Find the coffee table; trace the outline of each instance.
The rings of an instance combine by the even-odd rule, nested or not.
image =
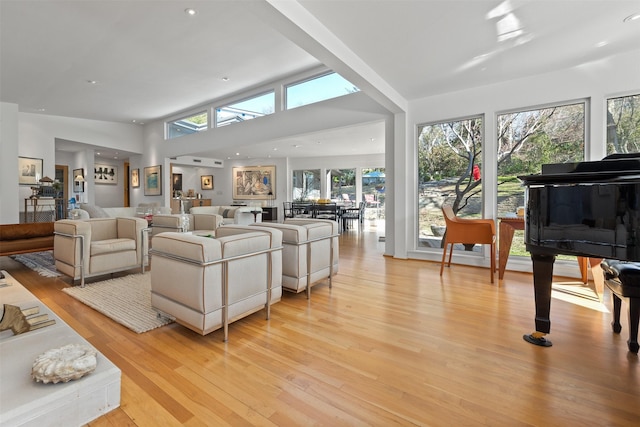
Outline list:
[[[44,384],[33,381],[30,376],[32,364],[36,357],[48,350],[58,348],[68,344],[78,344],[91,345],[9,274],[3,270],[5,277],[1,282],[7,286],[0,287],[0,304],[8,304],[18,306],[22,309],[39,306],[40,312],[55,320],[55,324],[43,328],[17,335],[10,330],[0,331],[0,426],[24,425],[83,425],[120,406],[121,371],[101,353],[97,352],[97,367],[93,372],[77,380],[55,384]]]

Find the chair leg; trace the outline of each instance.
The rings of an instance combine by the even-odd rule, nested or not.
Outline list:
[[[450,243],[451,247],[450,248],[449,254],[448,265],[446,266],[450,267],[451,266],[452,256],[454,248],[454,243]]]
[[[612,328],[615,333],[620,333],[622,328],[620,323],[621,303],[621,299],[616,295],[612,292],[613,308],[613,320],[611,324]]]
[[[629,302],[629,340],[627,341],[629,350],[634,353],[638,353],[640,347],[638,343],[638,326],[640,318],[640,298],[628,298]]]
[[[496,264],[496,248],[495,243],[491,243],[490,245],[491,259],[491,264],[490,262],[491,268],[490,267],[491,282],[493,285],[494,281],[494,275]]]
[[[447,250],[448,244],[445,242],[443,246],[443,254],[441,263],[440,276],[442,276],[445,262]]]

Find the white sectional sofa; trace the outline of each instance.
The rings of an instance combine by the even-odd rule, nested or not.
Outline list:
[[[121,217],[143,217],[146,213],[155,214],[171,214],[171,208],[159,206],[155,203],[142,203],[135,207],[103,207],[87,204],[81,204],[79,210],[86,212],[89,218],[104,218],[108,217],[112,218]],[[83,213],[79,214],[84,217]]]
[[[198,214],[202,213],[213,214],[217,214],[223,216],[223,224],[233,224],[246,225],[262,221],[262,211],[260,207],[242,206],[197,206],[190,209],[190,214]]]
[[[203,335],[224,328],[224,341],[228,340],[228,324],[264,308],[268,320],[271,305],[279,301],[282,293],[282,233],[277,230],[249,230],[245,228],[225,229],[221,227],[216,232],[215,238],[202,236],[192,233],[165,232],[154,237],[152,252],[154,259],[151,271],[152,307],[174,317],[178,323]]]

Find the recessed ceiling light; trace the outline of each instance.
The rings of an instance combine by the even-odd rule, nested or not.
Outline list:
[[[99,152],[98,152],[95,154],[99,156],[102,154]]]
[[[237,156],[239,156],[241,154],[237,152],[236,155]]]
[[[273,148],[273,151],[278,151],[278,150],[277,146],[276,148]]]
[[[86,81],[88,84],[95,85],[99,82],[95,80],[88,80]]]
[[[222,77],[221,80],[225,82],[229,81],[229,78],[225,76],[226,77]]]
[[[640,13],[635,13],[631,15],[630,15],[623,19],[623,22],[628,22],[635,21],[639,19],[640,19]]]
[[[602,41],[598,43],[597,42],[596,47],[598,47],[599,48],[608,45],[608,42],[606,41]]]
[[[198,13],[197,12],[195,9],[191,8],[188,8],[184,10],[185,14],[187,14],[189,16],[194,16]]]

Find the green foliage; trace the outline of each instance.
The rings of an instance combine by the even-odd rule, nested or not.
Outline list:
[[[607,153],[629,153],[640,152],[640,95],[636,95],[610,99],[607,103]]]

